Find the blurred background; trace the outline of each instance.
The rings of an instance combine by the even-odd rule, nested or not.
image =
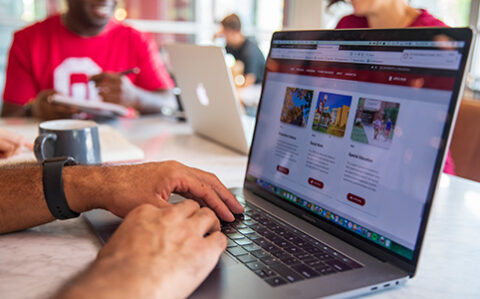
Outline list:
[[[161,49],[164,44],[172,42],[187,42],[201,44],[211,42],[213,34],[218,30],[220,21],[228,14],[235,13],[241,17],[245,35],[256,40],[264,55],[268,53],[270,39],[272,32],[282,29],[292,29],[333,28],[341,17],[352,12],[351,5],[340,3],[328,9],[326,0],[244,0],[240,1],[232,0],[144,0],[140,1],[120,0],[114,18],[128,23],[140,30],[151,33]],[[66,7],[65,0],[0,0],[0,89],[3,90],[6,62],[13,32],[18,29],[36,21],[41,20],[50,15],[62,12]],[[479,24],[479,0],[411,0],[410,5],[419,8],[426,8],[435,16],[451,26],[470,26],[478,28]],[[480,59],[473,59],[471,70],[470,84],[473,88],[476,82],[475,78],[480,76]]]
[[[134,1],[130,0],[120,0],[115,13],[115,19],[125,22],[142,31],[152,34],[162,54],[164,54],[163,45],[174,42],[184,42],[200,44],[212,43],[212,37],[221,27],[220,22],[224,17],[235,12],[242,20],[242,31],[249,38],[256,40],[263,55],[267,57],[271,35],[274,31],[284,29],[333,29],[341,17],[353,13],[352,7],[345,3],[338,3],[327,9],[328,0],[150,0]],[[480,131],[476,124],[480,118],[480,54],[480,45],[478,34],[474,52],[467,71],[469,74],[466,89],[462,100],[450,149],[455,160],[458,175],[475,180],[480,182],[480,157],[477,152],[480,147]],[[3,93],[5,78],[5,69],[13,32],[27,25],[66,10],[65,0],[0,0],[0,89]],[[480,0],[409,0],[409,4],[416,8],[424,8],[449,26],[469,26],[478,32],[479,25]],[[260,91],[259,87],[254,96],[258,98]]]

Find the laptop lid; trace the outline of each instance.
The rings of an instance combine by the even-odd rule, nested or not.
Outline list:
[[[174,75],[181,90],[181,98],[188,121],[196,133],[213,140],[246,155],[249,150],[249,141],[242,123],[241,105],[236,96],[231,72],[225,62],[224,51],[221,47],[211,46],[203,46],[179,43],[166,45],[173,68]]]
[[[472,37],[471,29],[428,28],[423,29],[308,31],[275,32],[267,62],[256,126],[245,178],[245,188],[251,191],[382,260],[396,264],[413,276],[415,271],[437,181],[441,171],[461,89]]]

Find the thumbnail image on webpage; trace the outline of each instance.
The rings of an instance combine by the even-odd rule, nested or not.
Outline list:
[[[285,123],[302,127],[306,127],[307,124],[314,91],[313,90],[290,87],[287,87],[285,95],[284,102],[282,109],[280,120]]]
[[[374,99],[360,98],[355,116],[355,120],[351,136],[351,140],[358,142],[375,146],[382,148],[389,149],[392,143],[396,123],[398,116],[400,105],[399,103],[385,101]]]
[[[312,128],[312,130],[340,137],[344,136],[347,124],[352,98],[351,96],[342,95],[330,93],[319,92]]]

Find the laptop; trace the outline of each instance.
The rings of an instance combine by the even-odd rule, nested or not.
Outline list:
[[[237,216],[236,222],[223,224],[222,231],[228,236],[228,247],[217,266],[191,297],[206,298],[293,298],[348,297],[377,292],[403,285],[415,275],[420,255],[421,247],[439,176],[442,170],[461,92],[472,39],[472,31],[467,28],[430,28],[420,29],[313,31],[274,32],[267,62],[259,109],[243,187],[231,190],[245,206],[245,214]],[[112,232],[116,223],[107,221],[103,212],[94,211],[91,221],[98,232],[110,223]]]
[[[247,156],[252,137],[255,119],[244,114],[240,103],[237,97],[233,82],[232,75],[226,63],[223,48],[215,46],[203,46],[188,44],[168,44],[166,47],[177,83],[181,91],[181,98],[187,119],[196,134],[219,143]]]

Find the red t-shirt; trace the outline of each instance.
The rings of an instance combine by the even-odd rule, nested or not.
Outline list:
[[[130,27],[113,20],[109,22],[103,32],[93,37],[83,37],[75,34],[64,26],[59,15],[55,15],[15,33],[9,54],[6,82],[3,97],[5,102],[24,105],[35,97],[41,90],[52,89],[75,98],[94,100],[100,99],[94,84],[87,79],[91,76],[105,71],[120,72],[136,67],[140,69],[139,74],[131,74],[127,77],[138,87],[148,90],[169,89],[173,87],[173,82],[165,68],[159,56],[157,47],[150,37]]]
[[[409,25],[406,27],[447,27],[447,25],[432,15],[427,11],[423,9],[420,10],[420,15]],[[336,29],[361,28],[370,28],[366,17],[362,17],[356,16],[352,14],[344,17],[337,23]]]

